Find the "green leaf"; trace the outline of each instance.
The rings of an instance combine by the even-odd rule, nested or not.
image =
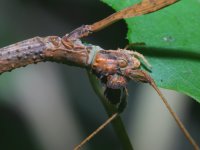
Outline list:
[[[150,73],[153,78],[159,87],[175,90],[186,94],[190,96],[200,102],[200,35],[200,0],[180,0],[180,1],[172,5],[160,10],[153,13],[136,17],[130,19],[126,19],[126,23],[128,24],[128,39],[130,43],[145,42],[146,46],[140,51],[148,60],[153,67]],[[116,10],[120,10],[124,8],[132,5],[139,1],[131,0],[102,0],[106,3],[112,7]]]

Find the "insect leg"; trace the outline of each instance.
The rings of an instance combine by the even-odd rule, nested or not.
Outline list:
[[[123,88],[123,92],[121,93],[124,95],[121,96],[121,100],[118,106],[118,108],[117,108],[119,113],[122,113],[126,107],[127,105],[127,97],[128,93],[127,88]]]
[[[103,129],[111,122],[116,118],[118,117],[119,113],[115,113],[109,118],[100,126],[88,136],[78,145],[74,148],[74,150],[78,150],[85,144],[90,140],[98,133]]]
[[[86,37],[91,33],[92,33],[90,25],[82,25],[81,27],[77,28],[68,34],[67,33],[64,37],[70,40],[74,40],[79,39],[85,37]]]
[[[176,2],[178,1],[176,0],[144,0],[141,2],[124,9],[113,14],[101,20],[90,25],[84,25],[74,30],[70,33],[66,35],[65,35],[68,39],[73,40],[88,36],[90,33],[95,32],[101,30],[114,23],[122,19],[129,18],[136,16],[139,16],[145,14],[151,13],[163,8]]]
[[[91,31],[95,32],[107,27],[108,26],[122,19],[129,18],[146,14],[151,13],[163,8],[176,2],[178,1],[176,0],[142,0],[141,2],[126,8],[111,15],[106,18],[99,21],[91,25]]]

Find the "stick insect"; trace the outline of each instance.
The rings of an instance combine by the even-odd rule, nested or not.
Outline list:
[[[144,62],[147,67],[151,66],[142,54],[125,49],[111,50],[105,50],[98,46],[82,43],[80,39],[89,35],[94,32],[101,30],[104,28],[121,19],[137,16],[154,12],[178,1],[176,0],[143,0],[142,2],[115,13],[102,20],[91,25],[84,25],[63,36],[62,38],[57,36],[37,37],[16,43],[0,49],[0,73],[10,71],[16,68],[23,67],[27,65],[44,61],[52,61],[80,67],[90,69],[105,86],[106,88],[104,94],[108,101],[109,102],[117,106],[118,112],[114,113],[109,119],[90,135],[77,146],[76,145],[75,150],[79,149],[96,134],[100,131],[119,115],[124,109],[126,105],[126,98],[127,92],[126,85],[129,80],[133,80],[139,82],[149,83],[153,87],[160,97],[184,134],[195,150],[199,150],[200,149],[176,114],[172,109],[161,92],[160,91],[153,80],[148,73],[140,69],[141,64],[140,59]],[[116,92],[115,96],[112,95]]]

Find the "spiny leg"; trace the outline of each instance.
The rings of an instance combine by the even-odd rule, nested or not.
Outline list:
[[[197,144],[185,127],[182,122],[177,115],[173,110],[161,92],[158,88],[156,84],[152,78],[144,71],[140,70],[132,70],[129,75],[130,79],[134,80],[148,83],[155,89],[158,94],[169,111],[175,120],[179,127],[182,131],[195,150],[200,150],[199,146]]]

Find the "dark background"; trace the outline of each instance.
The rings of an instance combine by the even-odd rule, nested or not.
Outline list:
[[[107,116],[102,105],[93,90],[90,84],[85,70],[81,68],[71,67],[61,64],[47,62],[29,66],[15,70],[10,73],[5,73],[0,76],[0,149],[9,150],[66,150],[71,149],[90,133],[106,120]],[[0,47],[1,47],[26,39],[36,36],[63,35],[84,24],[91,24],[115,12],[111,8],[97,0],[4,0],[0,0]],[[170,149],[191,149],[190,145],[178,128],[174,121],[165,108],[154,91],[148,86],[131,82],[129,85],[129,102],[128,107],[122,115],[126,128],[134,147],[138,150],[149,149],[167,150]],[[199,105],[185,96],[172,91],[164,91],[164,93],[189,130],[196,140],[200,143],[200,105]],[[89,43],[98,45],[106,49],[115,49],[125,47],[128,42],[125,38],[127,30],[124,20],[123,20],[85,39]],[[121,144],[110,125],[100,133],[86,145],[83,149],[122,149]]]

